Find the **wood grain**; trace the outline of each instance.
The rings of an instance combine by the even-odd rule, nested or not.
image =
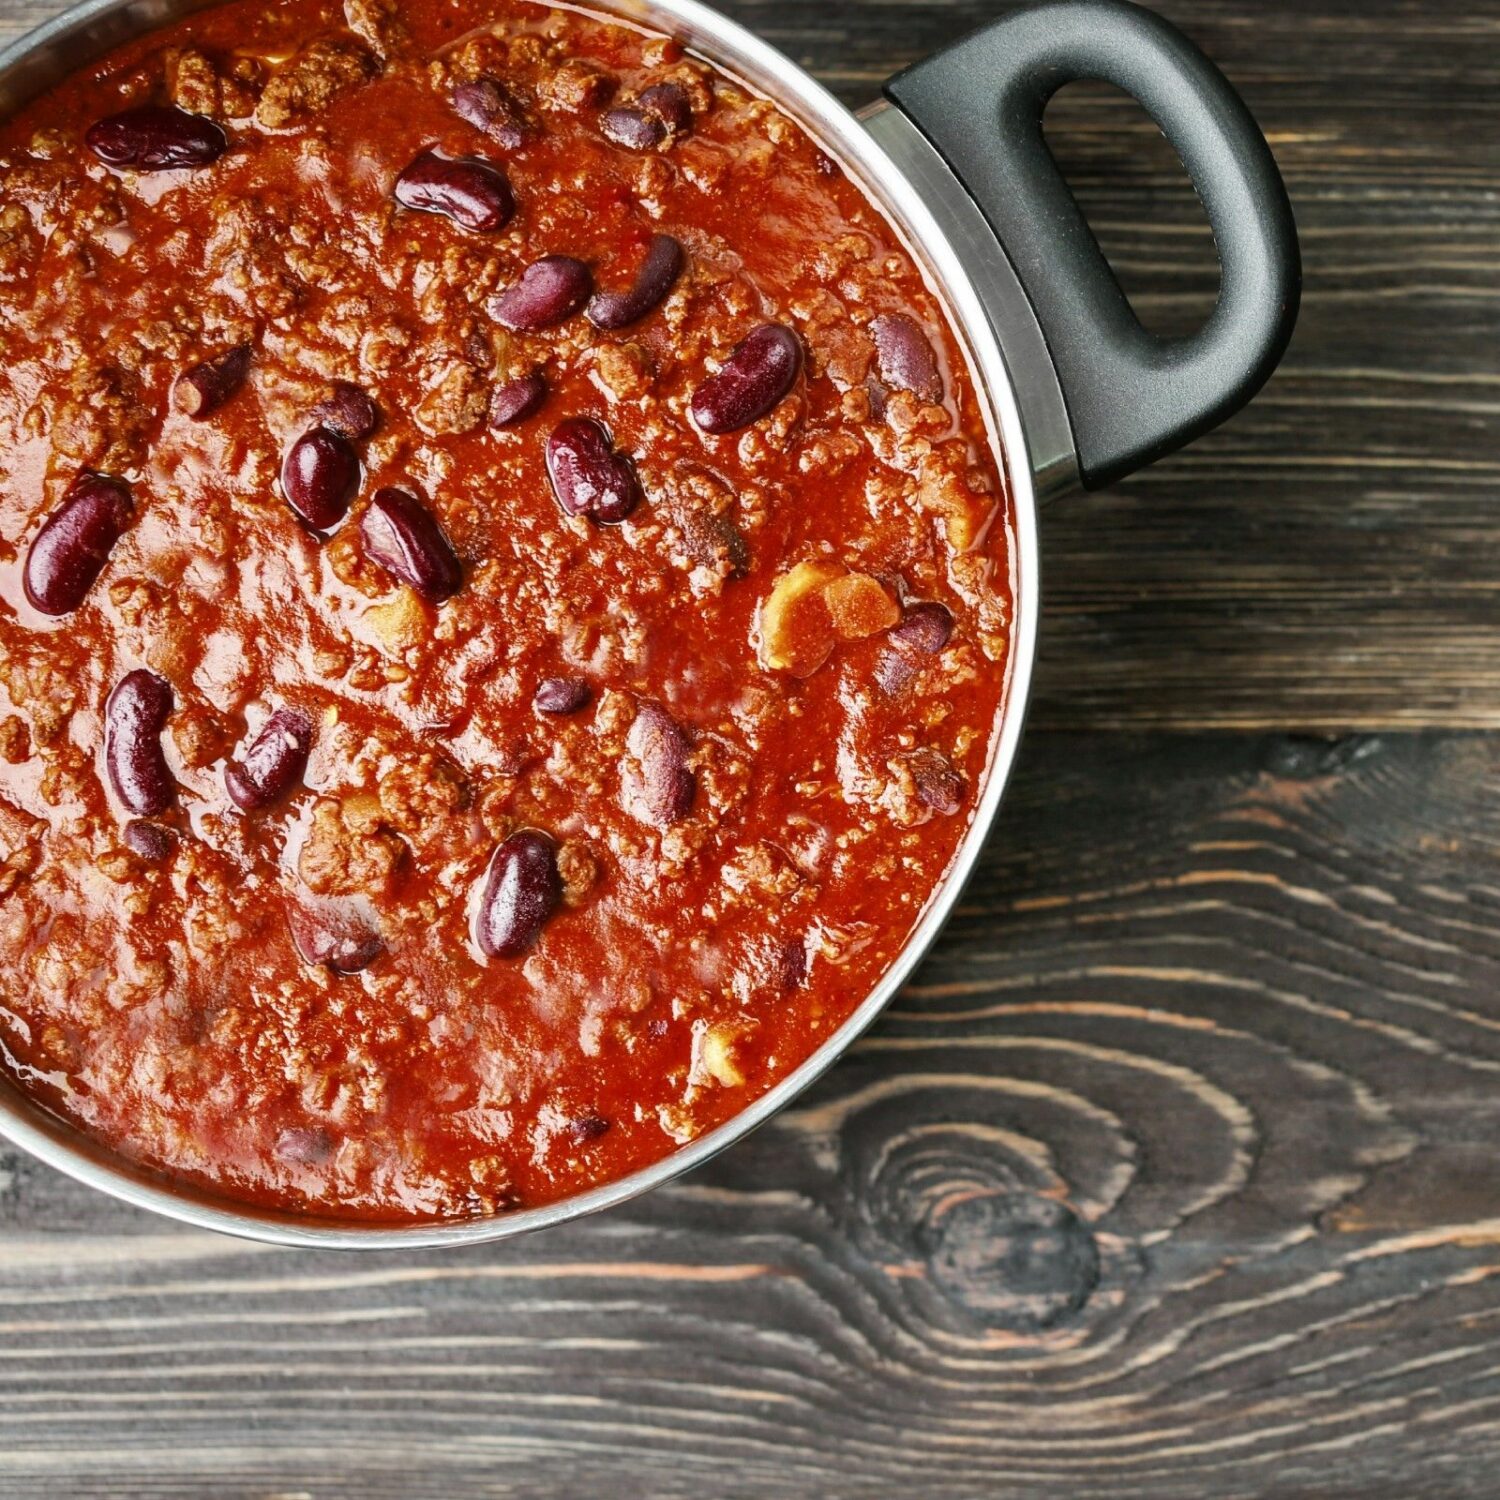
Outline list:
[[[517,1244],[444,1255],[338,1256],[271,1251],[180,1230],[102,1199],[13,1153],[0,1153],[0,1497],[447,1500],[460,1496],[1027,1497],[1116,1500],[1489,1497],[1500,1445],[1500,746],[1500,707],[1499,345],[1500,5],[1439,0],[1160,0],[1226,67],[1272,135],[1300,216],[1308,267],[1306,310],[1286,367],[1252,409],[1211,439],[1107,494],[1059,503],[1043,519],[1049,595],[1034,725],[996,837],[946,937],[875,1033],[796,1108],[692,1178],[602,1218]],[[1213,294],[1212,246],[1169,151],[1118,95],[1080,87],[1053,106],[1053,139],[1141,311],[1159,327],[1187,327]],[[728,8],[858,103],[891,71],[1003,8],[990,0],[738,0]],[[0,0],[0,36],[56,7]]]

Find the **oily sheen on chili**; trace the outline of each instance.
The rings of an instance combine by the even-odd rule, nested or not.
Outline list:
[[[129,1159],[257,1205],[384,1222],[487,1215],[560,1199],[658,1160],[744,1109],[834,1032],[891,964],[950,866],[985,779],[1004,689],[1010,620],[1008,503],[972,383],[945,311],[882,213],[789,116],[664,38],[593,15],[514,0],[230,0],[94,62],[0,127],[0,1066],[10,1083]]]

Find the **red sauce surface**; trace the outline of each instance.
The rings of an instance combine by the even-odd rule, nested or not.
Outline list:
[[[665,40],[586,14],[508,0],[233,1],[131,44],[51,90],[0,132],[0,1058],[17,1084],[127,1157],[252,1202],[385,1221],[491,1214],[564,1197],[653,1162],[743,1109],[841,1024],[898,954],[967,829],[992,749],[1006,671],[1010,531],[1003,485],[946,315],[882,214],[784,113]],[[664,301],[626,328],[601,331],[581,311],[542,331],[501,327],[494,301],[539,256],[576,257],[606,291],[629,285],[654,234],[680,241],[687,264]],[[44,615],[23,588],[39,529],[93,473],[126,485],[131,517],[76,609]],[[343,523],[315,533],[288,506],[280,469],[338,380],[359,385],[380,410],[375,433],[354,438],[359,491]],[[692,420],[692,398],[744,338],[768,323],[795,332],[804,364],[789,392],[752,425],[713,436]],[[108,777],[105,704],[121,678],[144,667],[171,690],[160,746],[171,805],[134,818]],[[546,471],[548,435],[579,415],[597,420],[633,468],[642,498],[619,525],[563,512]],[[174,104],[223,128],[229,148],[209,164],[157,172],[107,165],[84,140],[92,123],[133,106]],[[476,942],[476,903],[498,846],[536,832],[561,896],[513,955],[488,958]],[[394,202],[393,183],[422,150],[484,158],[505,173],[517,207],[502,229],[478,230]],[[362,523],[373,496],[387,485],[412,494],[449,540],[463,576],[452,598],[426,598],[372,558]],[[225,784],[272,713],[292,708],[311,729],[307,768],[267,806],[241,811]],[[642,149],[611,139],[605,115],[666,82],[690,108]],[[246,345],[244,382],[208,416],[189,417],[174,394],[184,370]],[[525,139],[507,145],[454,110],[455,88],[497,81]],[[495,391],[536,371],[548,393],[514,426],[490,426]],[[532,699],[552,677],[588,688],[581,709],[547,714]]]

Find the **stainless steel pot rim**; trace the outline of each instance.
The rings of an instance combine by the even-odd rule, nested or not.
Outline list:
[[[738,24],[695,0],[598,0],[592,5],[559,7],[591,11],[677,37],[684,45],[783,106],[849,168],[896,225],[948,308],[966,351],[1010,492],[1013,529],[1010,580],[1014,611],[1006,696],[981,799],[954,862],[893,966],[842,1026],[794,1071],[727,1122],[647,1168],[570,1198],[489,1218],[399,1225],[326,1219],[258,1209],[134,1165],[27,1100],[13,1086],[0,1087],[0,1135],[69,1176],[133,1205],[202,1228],[284,1246],[384,1249],[465,1245],[503,1239],[608,1209],[692,1170],[782,1110],[824,1073],[876,1019],[927,952],[962,893],[994,821],[1021,737],[1036,645],[1039,564],[1031,457],[1006,359],[965,266],[919,194],[842,104],[798,66]],[[214,0],[83,0],[0,53],[0,99],[29,96],[119,41],[163,25]]]

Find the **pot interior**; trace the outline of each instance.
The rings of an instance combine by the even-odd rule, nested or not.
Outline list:
[[[278,1212],[231,1201],[135,1165],[101,1147],[9,1086],[0,1082],[0,1134],[64,1173],[137,1206],[201,1227],[280,1244],[354,1248],[410,1247],[490,1241],[559,1223],[615,1205],[694,1167],[746,1134],[810,1085],[872,1023],[930,947],[955,903],[989,832],[1017,749],[1031,676],[1039,599],[1034,487],[1027,443],[1005,357],[970,277],[915,187],[900,174],[852,114],[796,65],[741,27],[693,0],[607,0],[578,9],[672,36],[697,55],[774,101],[846,168],[897,231],[948,311],[958,346],[967,360],[1009,496],[1011,589],[1014,609],[1005,694],[980,801],[948,873],[931,898],[898,959],[842,1026],[796,1069],[730,1120],[647,1168],[569,1199],[489,1218],[393,1226]],[[0,118],[97,55],[205,5],[204,0],[86,0],[0,54]]]

